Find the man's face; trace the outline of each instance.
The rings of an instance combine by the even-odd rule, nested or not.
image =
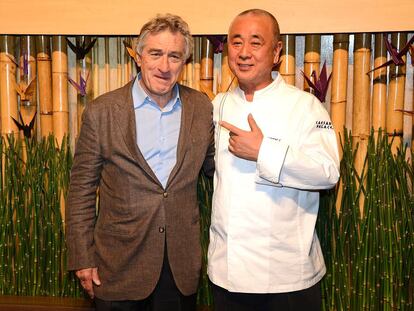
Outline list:
[[[236,17],[229,29],[228,42],[228,59],[229,65],[232,71],[236,76],[242,89],[251,91],[258,90],[267,86],[272,82],[271,72],[274,65],[278,62],[280,53],[282,46],[282,42],[275,42],[272,23],[269,17],[261,15],[248,14]]]
[[[168,30],[162,32],[153,34],[148,34],[141,55],[137,54],[136,60],[138,65],[141,69],[141,76],[142,74],[141,84],[147,94],[157,101],[158,105],[164,107],[172,97],[172,89],[177,81],[185,63],[185,41],[184,36],[180,33],[173,33]]]

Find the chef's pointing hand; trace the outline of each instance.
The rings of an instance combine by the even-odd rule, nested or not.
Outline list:
[[[238,157],[248,160],[253,161],[257,161],[258,156],[261,144],[263,140],[263,135],[261,130],[256,123],[251,113],[248,116],[248,122],[250,127],[250,131],[246,131],[239,128],[225,121],[221,121],[220,125],[230,131],[229,146],[229,151]]]

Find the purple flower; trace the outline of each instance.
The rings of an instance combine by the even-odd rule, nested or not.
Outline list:
[[[376,70],[390,65],[393,64],[397,66],[400,66],[405,64],[404,60],[402,58],[407,52],[410,49],[412,49],[411,45],[414,41],[414,36],[412,37],[400,51],[389,41],[388,40],[386,35],[384,33],[384,41],[385,39],[386,48],[391,57],[391,59],[383,64],[367,72],[369,73]]]
[[[325,61],[323,65],[318,79],[316,72],[314,70],[311,74],[311,76],[315,82],[313,83],[310,78],[309,78],[305,75],[303,71],[302,72],[303,75],[305,79],[309,85],[314,91],[314,95],[321,101],[319,102],[325,102],[325,100],[330,81],[331,77],[331,73],[327,79],[326,63]]]
[[[222,52],[224,48],[224,44],[225,44],[227,40],[227,36],[223,35],[215,35],[213,36],[207,36],[207,38],[211,43],[213,46],[213,50],[215,54],[221,53]]]
[[[75,81],[69,77],[68,78],[69,83],[76,89],[81,96],[86,96],[86,93],[87,81],[89,77],[89,72],[85,80],[80,73],[80,82],[79,84]]]

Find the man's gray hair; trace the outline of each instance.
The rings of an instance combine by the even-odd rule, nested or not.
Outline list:
[[[163,15],[158,15],[145,24],[141,29],[140,33],[136,47],[136,52],[141,56],[148,34],[156,34],[168,30],[173,33],[179,33],[183,35],[185,40],[185,60],[189,59],[192,53],[193,49],[193,39],[191,34],[189,28],[188,24],[180,17],[176,15],[168,14]]]

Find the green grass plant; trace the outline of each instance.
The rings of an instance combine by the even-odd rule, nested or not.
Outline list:
[[[409,153],[406,147],[400,146],[396,154],[392,153],[390,138],[381,130],[376,137],[372,132],[368,142],[368,148],[362,172],[358,174],[353,165],[354,158],[357,147],[353,148],[352,138],[350,134],[345,134],[343,148],[343,159],[341,163],[341,178],[343,186],[343,193],[338,213],[335,206],[337,189],[322,193],[317,229],[324,253],[328,272],[322,283],[324,306],[323,310],[371,310],[375,311],[386,310],[414,310],[413,300],[414,258],[413,246],[414,234],[413,158],[413,153]],[[361,194],[363,194],[363,201],[362,215],[359,207]]]
[[[53,135],[38,141],[29,139],[21,140],[9,136],[0,140],[1,166],[0,195],[0,295],[56,296],[64,296],[79,297],[83,295],[78,283],[73,274],[66,271],[66,251],[64,231],[64,224],[61,212],[61,206],[63,206],[69,183],[69,174],[72,162],[72,158],[67,138],[58,149]]]

